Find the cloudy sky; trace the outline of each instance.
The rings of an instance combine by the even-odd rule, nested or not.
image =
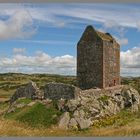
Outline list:
[[[71,75],[76,75],[76,45],[82,34],[84,30],[87,25],[92,25],[98,30],[105,32],[110,32],[116,39],[120,43],[121,47],[121,76],[140,76],[140,4],[98,4],[92,3],[94,4],[83,3],[85,4],[70,4],[63,4],[0,4],[0,73],[11,72],[34,73],[51,73]]]

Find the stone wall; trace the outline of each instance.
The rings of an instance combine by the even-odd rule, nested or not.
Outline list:
[[[103,46],[102,41],[97,35],[95,31],[92,27],[87,27],[87,28],[83,34],[82,37],[78,43],[77,48],[77,78],[78,86],[82,89],[89,89],[95,87],[103,87]]]
[[[114,86],[116,85],[120,85],[120,48],[119,44],[115,41],[113,40],[112,42],[108,41],[104,41],[103,52],[104,56],[103,54],[104,57],[103,60],[104,72],[103,70],[104,80],[104,87]]]
[[[77,89],[76,87],[66,84],[58,83],[49,83],[45,85],[44,90],[44,98],[55,99],[53,100],[57,99],[56,100],[63,98],[61,99],[74,99],[76,95]]]
[[[84,32],[80,40],[77,45],[77,78],[78,86],[82,89],[88,89],[96,87],[103,88],[111,86],[119,85],[120,83],[120,47],[119,45],[112,36],[108,33],[102,33],[95,30],[92,26],[88,26]]]
[[[25,87],[21,87],[17,89],[10,99],[10,103],[12,103],[18,99],[19,98],[25,97],[28,98],[33,99],[38,97],[41,93],[41,92],[37,86],[34,82],[29,82]]]

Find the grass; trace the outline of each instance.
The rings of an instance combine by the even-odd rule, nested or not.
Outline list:
[[[58,118],[61,114],[53,105],[48,108],[44,105],[38,102],[34,106],[26,108],[23,109],[19,111],[19,110],[15,113],[11,113],[14,117],[14,119],[11,119],[12,118],[10,115],[10,119],[6,119],[0,119],[0,135],[3,136],[139,136],[140,134],[140,111],[136,112],[132,112],[129,110],[123,110],[119,113],[116,115],[106,118],[102,119],[98,122],[97,122],[93,124],[95,125],[88,129],[82,131],[76,130],[62,130],[57,127]]]
[[[124,126],[131,122],[132,122],[136,119],[140,119],[140,111],[136,112],[132,112],[128,109],[129,110],[123,110],[117,114],[110,117],[109,117],[102,119],[98,122],[94,123],[94,127],[100,128],[103,127],[112,126],[117,127]]]
[[[104,95],[99,98],[97,99],[104,102],[109,100],[110,96]]]
[[[87,130],[83,131],[73,131],[61,130],[55,126],[52,126],[48,128],[36,127],[30,127],[29,125],[20,123],[16,121],[12,120],[7,120],[3,119],[5,120],[0,120],[0,136],[140,136],[140,119],[135,119],[134,121],[130,122],[126,125],[117,127],[111,126],[109,126],[98,128],[93,127]]]
[[[30,107],[24,107],[20,109],[15,109],[17,110],[13,113],[8,114],[5,118],[0,117],[0,136],[140,136],[140,112],[134,113],[133,113],[128,110],[124,110],[119,113],[116,115],[106,118],[103,119],[98,122],[94,123],[94,126],[89,129],[83,131],[73,130],[72,131],[60,130],[57,126],[58,119],[61,114],[55,107],[55,103],[54,101],[53,105],[48,108],[44,105],[40,103],[37,103]],[[46,83],[51,82],[59,82],[69,84],[76,85],[76,77],[72,76],[65,76],[45,74],[20,74],[9,73],[7,74],[0,74],[0,99],[4,98],[8,99],[14,92],[18,87],[23,86],[28,82],[31,80],[37,83],[37,85],[41,88],[43,88]],[[138,78],[122,78],[122,84],[127,84],[138,90],[140,93],[140,77],[136,77]],[[0,110],[4,110],[8,107],[8,103],[1,103],[0,106]],[[16,102],[20,103],[30,103],[30,100],[26,99],[21,99]],[[106,102],[109,98],[106,96],[102,96],[99,100]]]
[[[14,113],[11,113],[7,114],[6,118],[11,119],[13,119],[23,123],[27,124],[32,127],[50,127],[52,125],[56,124],[58,121],[58,119],[61,114],[61,112],[57,110],[57,109],[53,107],[55,106],[50,106],[49,108],[45,108],[47,107],[41,103],[37,102],[39,103],[37,103],[31,107],[22,108],[22,109],[17,108]]]
[[[18,104],[23,103],[27,104],[31,102],[32,102],[32,100],[28,98],[23,98],[19,99],[16,101]]]

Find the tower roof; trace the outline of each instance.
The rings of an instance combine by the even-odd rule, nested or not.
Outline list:
[[[98,37],[103,40],[108,41],[116,40],[108,33],[105,33],[95,30],[93,26],[89,25],[88,25],[85,30],[80,40],[84,40],[89,41],[95,40],[92,38]]]
[[[96,30],[96,32],[98,35],[102,40],[111,41],[114,39],[109,33],[104,33]]]

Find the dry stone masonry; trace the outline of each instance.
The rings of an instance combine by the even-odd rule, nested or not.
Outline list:
[[[10,99],[10,103],[12,103],[18,99],[19,98],[25,97],[28,98],[32,99],[37,98],[40,96],[41,92],[37,86],[36,83],[35,83],[31,81],[31,82],[28,83],[25,87],[21,87],[16,90],[16,91]]]
[[[120,84],[120,47],[119,45],[113,37],[108,33],[103,33],[96,30],[91,26],[88,26],[85,30],[82,36],[77,45],[77,76],[78,86],[82,89],[88,89],[96,87],[102,88],[114,86]]]
[[[11,104],[12,103],[18,99],[18,98],[27,97],[25,98],[35,99],[39,99],[41,95],[43,95],[42,100],[43,98],[47,99],[58,100],[62,98],[63,99],[68,99],[66,100],[73,99],[74,99],[79,91],[80,91],[80,89],[74,86],[68,84],[58,83],[49,83],[44,86],[44,91],[41,91],[34,82],[29,82],[25,87],[21,87],[16,90],[16,91],[10,99]]]
[[[59,83],[48,83],[44,88],[44,98],[54,99],[58,99],[57,100],[62,98],[63,99],[74,99],[76,95],[76,93],[78,90],[78,88],[67,84]]]

